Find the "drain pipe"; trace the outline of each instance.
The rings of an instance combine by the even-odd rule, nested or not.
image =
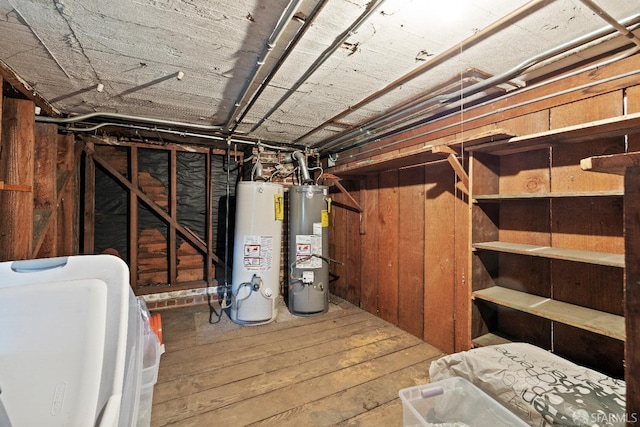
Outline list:
[[[358,17],[355,22],[337,38],[316,60],[296,82],[256,124],[251,129],[249,133],[253,132],[263,124],[274,112],[278,110],[281,105],[304,84],[319,67],[326,62],[335,51],[351,36],[357,31],[385,0],[374,0],[367,4],[365,12]]]
[[[291,21],[303,0],[291,0],[286,10],[284,11],[276,25],[252,71],[251,75],[247,79],[239,97],[235,103],[232,111],[224,127],[229,128],[236,117],[246,98],[249,90],[255,82],[255,80],[270,54],[276,45],[287,25]]]
[[[528,59],[519,64],[515,67],[501,74],[490,78],[451,94],[436,96],[416,104],[409,109],[400,111],[393,114],[388,114],[381,116],[359,126],[355,129],[348,131],[335,139],[326,143],[318,148],[319,151],[326,151],[339,145],[343,145],[352,139],[363,133],[367,133],[369,127],[380,126],[408,114],[412,111],[423,107],[428,104],[436,102],[443,104],[458,100],[467,96],[473,95],[485,89],[507,81],[519,75],[525,71],[541,62],[549,59],[584,44],[602,37],[611,32],[611,27],[605,27],[561,45]],[[624,20],[624,24],[628,25],[638,19],[640,15],[635,15]]]
[[[313,184],[313,180],[310,175],[306,162],[306,158],[304,154],[300,151],[296,151],[291,154],[292,159],[298,163],[300,169],[301,175],[301,185]]]

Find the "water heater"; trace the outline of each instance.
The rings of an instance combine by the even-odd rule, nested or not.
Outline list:
[[[328,230],[328,215],[330,200],[328,194],[328,187],[315,185],[296,185],[289,188],[289,268],[288,307],[290,312],[295,315],[306,316],[324,313],[328,310],[329,298],[329,274],[328,257],[329,253]]]
[[[263,324],[275,320],[277,313],[277,303],[280,293],[280,268],[282,227],[284,216],[283,186],[275,183],[254,181],[239,182],[236,193],[236,217],[233,260],[231,320],[240,324]]]

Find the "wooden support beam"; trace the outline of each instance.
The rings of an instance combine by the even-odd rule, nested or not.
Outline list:
[[[94,247],[95,227],[95,164],[93,160],[94,151],[94,147],[92,143],[86,143],[85,150],[86,155],[85,160],[85,173],[84,180],[85,184],[84,203],[84,216],[83,227],[84,231],[83,244],[83,254],[93,254],[95,249]]]
[[[206,207],[205,216],[205,232],[206,244],[208,248],[213,248],[213,237],[212,228],[213,224],[212,201],[212,191],[213,191],[211,179],[211,151],[208,151],[206,155],[205,164],[205,177],[206,181],[205,186]],[[208,251],[206,255],[205,274],[205,278],[208,284],[210,284],[214,281],[215,275],[215,271],[211,257]]]
[[[436,145],[431,148],[431,152],[434,153],[455,154],[453,155],[457,154],[455,150],[449,146],[447,145]]]
[[[361,214],[363,210],[359,203],[355,199],[345,188],[340,182],[341,178],[337,177],[336,175],[330,174],[323,174],[323,177],[329,186],[335,186],[347,197],[357,210]]]
[[[9,185],[33,186],[34,172],[34,104],[30,101],[7,98],[3,100],[1,139],[2,156],[0,158],[0,180]],[[34,206],[32,193],[21,191],[0,191],[0,261],[29,259],[32,253]]]
[[[29,185],[8,184],[3,181],[0,181],[0,190],[10,191],[31,192],[33,191],[33,187]]]
[[[36,123],[34,128],[35,134],[34,190],[33,195],[36,220],[34,226],[34,239],[32,257],[52,257],[57,255],[57,221],[53,220],[57,217],[57,125],[51,124]]]
[[[128,247],[130,274],[130,283],[133,289],[137,289],[138,267],[138,199],[135,193],[130,191],[129,194],[129,238]],[[133,188],[139,188],[138,179],[138,147],[134,145],[130,147],[130,163],[129,168],[131,181]]]
[[[367,232],[367,215],[365,215],[365,209],[367,208],[367,204],[368,194],[370,190],[367,187],[367,179],[363,177],[360,180],[360,201],[361,201],[360,205],[362,208],[362,212],[359,219],[359,234],[364,236]]]
[[[58,182],[57,215],[57,221],[58,239],[57,246],[58,252],[57,256],[64,256],[77,255],[79,252],[79,211],[78,207],[79,201],[79,196],[77,184],[78,180],[78,164],[82,157],[84,150],[84,144],[76,144],[74,136],[71,133],[66,135],[58,135],[58,142],[57,146],[58,156],[58,174],[63,183]]]
[[[93,160],[97,163],[119,182],[137,195],[139,199],[149,207],[151,211],[167,223],[175,226],[177,232],[181,234],[189,243],[204,254],[210,253],[211,258],[218,263],[223,264],[219,257],[199,241],[194,239],[192,235],[163,209],[159,206],[148,196],[138,188],[135,188],[129,180],[121,174],[105,160],[94,153]]]
[[[56,208],[56,215],[50,215],[43,227],[42,233],[40,237],[37,241],[33,249],[34,258],[43,242],[44,237],[50,228],[56,230],[55,237],[56,235],[56,251],[54,256],[58,256],[62,255],[60,248],[61,244],[65,240],[60,236],[64,236],[64,232],[59,232],[60,221],[57,217],[65,215],[59,215],[60,211],[64,214],[63,208],[64,206],[63,199],[65,194],[71,194],[71,190],[69,189],[70,183],[75,182],[75,173],[67,172],[61,185],[57,190],[55,206]],[[76,168],[80,159],[83,151],[80,147],[82,146],[78,144],[75,154],[71,153],[74,159],[70,166]],[[59,134],[56,139],[58,144],[65,140],[66,137],[61,137]],[[70,255],[74,253],[72,249],[65,251],[64,255]],[[68,145],[69,150],[73,149],[73,144]],[[71,141],[73,142],[73,137],[71,137]]]
[[[170,152],[169,185],[169,210],[172,221],[168,223],[169,227],[168,251],[169,263],[169,283],[174,286],[177,282],[177,241],[176,237],[177,213],[177,152],[173,148]],[[203,243],[198,240],[199,245]],[[189,233],[191,237],[193,235]]]
[[[450,146],[446,145],[438,145],[431,147],[431,152],[438,154],[447,154],[447,160],[460,180],[468,195],[469,187],[469,179],[468,175],[459,161],[457,157],[458,153]]]
[[[626,405],[627,420],[634,420],[640,413],[640,166],[635,165],[626,169],[625,178],[624,207],[625,259],[625,326],[626,330],[625,357]]]
[[[455,154],[452,153],[448,155],[447,160],[454,170],[454,171],[460,180],[466,190],[468,195],[469,189],[469,178],[467,173]]]
[[[54,107],[33,88],[30,84],[20,77],[6,64],[2,61],[0,61],[0,76],[18,91],[33,102],[37,105],[50,116],[59,117],[61,116],[61,112]],[[34,114],[35,108],[32,114]]]

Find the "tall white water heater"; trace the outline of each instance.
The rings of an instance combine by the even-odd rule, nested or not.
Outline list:
[[[284,213],[283,185],[261,181],[243,181],[238,184],[236,195],[236,217],[233,260],[231,320],[240,324],[263,324],[275,320],[277,313],[277,305],[280,292],[280,266],[282,229]]]

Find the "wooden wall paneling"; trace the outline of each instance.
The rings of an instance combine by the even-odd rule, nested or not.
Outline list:
[[[539,317],[523,312],[504,307],[497,307],[497,326],[499,330],[512,340],[516,342],[527,342],[549,350],[551,349],[552,330],[551,321],[547,319]]]
[[[595,265],[574,263],[569,261],[552,260],[553,299],[567,302],[586,307],[619,315],[624,315],[624,293],[623,284],[624,269],[620,268]]]
[[[93,159],[93,153],[94,147],[93,143],[87,143],[85,147],[84,184],[84,202],[83,225],[83,254],[94,254],[95,212],[95,163]]]
[[[79,196],[77,178],[77,167],[75,159],[80,159],[82,151],[81,149],[75,154],[76,150],[74,137],[71,133],[66,135],[58,135],[57,146],[57,153],[58,175],[61,179],[58,184],[57,237],[57,256],[68,256],[78,254],[79,236],[77,225],[78,221],[78,213]]]
[[[130,283],[133,289],[137,289],[138,267],[138,199],[136,195],[133,191],[129,191],[129,213],[128,236],[129,237],[128,248],[130,275]],[[132,186],[139,189],[138,176],[138,146],[132,145],[129,150],[129,176]]]
[[[512,118],[498,122],[496,126],[518,136],[535,134],[549,130],[549,110],[547,109],[542,110]]]
[[[640,112],[640,85],[636,86],[632,86],[626,89],[627,107],[626,114],[631,114]],[[627,135],[627,151],[630,152],[640,151],[640,132],[636,133]]]
[[[379,235],[378,256],[378,261],[376,265],[378,277],[378,305],[379,315],[385,320],[397,325],[398,321],[398,226],[399,219],[398,212],[398,170],[384,172],[379,175],[379,195],[377,225],[377,231]]]
[[[346,300],[354,304],[359,304],[361,296],[361,242],[360,229],[361,213],[349,208],[346,212],[347,234],[345,266],[347,278]],[[346,188],[351,196],[359,203],[360,197],[360,180],[347,181]],[[351,205],[350,201],[346,201]]]
[[[4,98],[2,109],[2,115],[0,171],[0,180],[7,184],[27,186],[33,189],[34,173],[34,103],[30,101]],[[0,190],[0,261],[30,259],[32,252],[34,206],[32,190],[27,191]]]
[[[560,323],[554,322],[553,330],[554,340],[554,353],[573,361],[583,366],[587,366],[617,378],[624,378],[624,341],[597,334]]]
[[[499,191],[499,182],[498,178],[500,171],[500,158],[486,153],[474,152],[470,154],[470,183],[472,194],[497,194]]]
[[[398,304],[398,327],[422,339],[424,335],[424,293],[425,271],[430,262],[425,262],[425,177],[424,166],[399,170],[398,186],[399,222],[398,241],[399,245],[398,260],[399,285]]]
[[[582,250],[620,254],[624,254],[623,221],[623,197],[601,197],[560,198],[552,200],[552,240],[553,246]]]
[[[550,153],[549,149],[541,149],[537,150],[502,156],[500,160],[501,167],[499,183],[500,193],[507,194],[522,194],[547,193],[551,191]]]
[[[360,193],[361,197],[360,203],[364,209],[362,221],[365,225],[360,230],[365,232],[361,236],[361,284],[360,307],[369,312],[374,314],[378,314],[378,307],[377,303],[379,276],[378,275],[379,235],[377,226],[378,222],[378,209],[379,179],[379,175],[369,175],[364,179],[365,184]]]
[[[625,114],[630,114],[640,112],[640,84],[635,86],[631,86],[626,88],[625,92],[627,109]]]
[[[348,212],[346,208],[348,202],[344,194],[340,192],[337,188],[333,187],[331,197],[333,201],[331,206],[332,214],[331,219],[333,223],[331,227],[333,230],[333,234],[330,238],[330,257],[346,264],[348,254],[347,239],[348,230],[347,217]],[[331,285],[332,292],[342,298],[346,298],[349,277],[346,266],[338,263],[331,263],[329,267],[333,281]]]
[[[621,153],[625,153],[625,137],[620,137],[603,140],[590,141],[579,143],[557,145],[552,148],[552,154],[551,191],[555,193],[561,193],[585,191],[610,191],[623,189],[623,177],[619,175],[587,171],[583,171],[580,166],[581,159],[593,156]]]
[[[34,127],[35,143],[34,186],[34,215],[41,220],[36,219],[34,223],[34,242],[32,254],[33,258],[54,257],[57,253],[57,143],[57,125],[36,123]]]
[[[424,214],[425,230],[424,269],[425,273],[424,296],[424,340],[446,352],[454,352],[454,294],[455,272],[455,244],[454,240],[455,232],[455,175],[448,163],[438,163],[425,166],[425,195]]]
[[[177,219],[177,154],[176,150],[170,150],[169,185],[169,192],[170,196],[169,201],[169,215],[175,222]],[[170,223],[169,226],[168,250],[169,270],[169,285],[177,285],[177,249],[176,227],[174,223]]]
[[[625,324],[626,328],[625,361],[626,366],[625,377],[627,390],[626,407],[627,414],[637,416],[640,412],[640,166],[628,167],[625,174],[625,208],[624,212],[625,242]]]
[[[566,104],[557,106],[550,109],[550,129],[556,129],[588,122],[619,116],[623,114],[623,90],[617,90]]]
[[[626,113],[630,114],[640,112],[640,85],[632,86],[626,89],[627,107]],[[627,135],[627,151],[630,152],[640,151],[640,132]],[[640,402],[640,397],[637,401]],[[638,405],[639,410],[640,409],[640,405]],[[626,195],[626,189],[625,192]]]
[[[499,221],[500,227],[499,236],[499,240],[503,242],[518,243],[541,246],[551,246],[550,229],[550,199],[542,198],[540,199],[514,200],[503,200],[500,205]]]
[[[454,285],[454,350],[455,352],[468,350],[471,346],[470,321],[469,315],[471,302],[469,267],[469,217],[469,194],[456,186],[455,192],[454,211],[455,222],[454,227],[455,264]],[[468,161],[463,160],[463,164],[469,171]]]

